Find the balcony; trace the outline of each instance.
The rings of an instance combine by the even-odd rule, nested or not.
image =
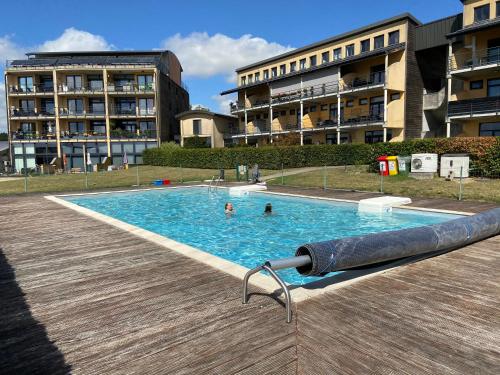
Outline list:
[[[106,134],[105,132],[97,131],[90,131],[74,132],[67,130],[65,130],[60,132],[60,137],[62,141],[67,141],[69,140],[74,141],[95,140],[102,139],[106,139]]]
[[[348,92],[366,91],[367,90],[384,87],[385,83],[385,72],[381,71],[382,72],[375,72],[365,77],[356,77],[351,80],[346,80],[341,83],[340,88],[341,93]]]
[[[446,97],[446,87],[443,87],[442,89],[436,92],[424,92],[423,99],[423,109],[426,110],[435,110],[440,108],[444,105]]]
[[[231,113],[233,113],[244,110],[245,106],[244,103],[238,102],[231,102],[230,105],[230,109]]]
[[[59,117],[64,118],[97,118],[101,117],[101,118],[105,116],[105,110],[103,109],[99,109],[90,107],[82,110],[73,110],[65,108],[61,108],[59,112]]]
[[[282,124],[273,124],[272,128],[272,132],[273,134],[282,133],[286,133],[299,130],[299,126],[300,125],[296,124],[287,123],[287,124],[280,125]]]
[[[38,84],[31,87],[20,87],[16,85],[9,85],[9,95],[16,96],[49,96],[53,95],[54,91],[54,87],[40,84]]]
[[[476,50],[475,55],[472,50],[468,51],[458,52],[449,58],[449,70],[452,74],[488,69],[496,68],[500,67],[500,47],[494,47],[492,48]]]
[[[43,140],[48,141],[52,140],[56,141],[56,133],[54,132],[45,132],[31,131],[33,132],[25,131],[18,131],[14,132],[10,132],[12,141],[21,141],[25,140],[30,141]]]
[[[22,109],[12,108],[10,110],[10,117],[14,119],[30,119],[51,118],[55,118],[55,113],[54,108],[43,108],[38,109]]]
[[[317,121],[314,128],[312,129],[327,129],[336,128],[338,124],[338,122],[336,118],[334,119],[330,119]]]
[[[113,139],[156,139],[157,135],[156,130],[141,130],[137,129],[136,131],[129,130],[125,130],[120,128],[110,130],[110,138]]]
[[[136,117],[154,117],[156,114],[156,109],[154,108],[127,107],[113,106],[110,109],[110,116],[117,117],[123,117],[127,118]]]
[[[340,128],[354,128],[366,126],[371,125],[381,125],[384,123],[383,116],[383,110],[381,113],[367,112],[359,111],[355,111],[346,116],[340,119]]]
[[[104,92],[104,87],[102,83],[100,84],[94,84],[96,83],[84,86],[74,86],[62,85],[58,85],[58,94],[62,95],[67,94],[91,94],[89,95],[96,94],[103,94]]]
[[[449,118],[468,118],[475,117],[500,116],[500,96],[495,97],[487,97],[474,99],[453,101],[448,103],[448,114]]]
[[[292,90],[272,96],[271,101],[273,106],[296,102],[301,100],[305,101],[315,99],[319,99],[325,97],[336,95],[339,91],[339,86],[337,81],[333,81],[300,89]]]
[[[107,90],[109,94],[126,94],[145,93],[149,93],[154,94],[155,90],[155,84],[153,83],[147,84],[143,84],[139,85],[134,82],[131,82],[127,84],[114,84],[112,83],[107,85]]]

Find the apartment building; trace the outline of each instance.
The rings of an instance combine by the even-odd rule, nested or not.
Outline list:
[[[235,116],[212,112],[209,109],[197,106],[185,112],[179,113],[176,117],[180,120],[181,138],[181,146],[184,146],[184,141],[189,138],[198,137],[205,141],[207,147],[213,148],[226,146],[226,142],[231,143],[230,135],[237,125],[238,118]]]
[[[181,78],[182,68],[176,56],[170,51],[114,51],[110,52],[44,52],[28,53],[26,59],[8,61],[5,71],[5,83],[7,96],[8,128],[11,159],[15,170],[30,169],[57,161],[58,168],[84,168],[84,149],[94,165],[107,161],[119,166],[125,153],[130,164],[142,163],[142,153],[144,149],[158,146],[161,141],[178,139],[180,133],[179,122],[174,115],[189,108],[188,92],[183,88]]]
[[[223,92],[222,94],[236,93],[239,100],[231,105],[231,113],[239,117],[239,127],[232,136],[235,142],[244,142],[250,144],[264,144],[271,143],[284,134],[299,133],[301,144],[397,141],[420,136],[422,124],[422,105],[413,101],[417,92],[421,95],[422,87],[414,50],[414,32],[421,23],[409,14],[402,14],[292,51],[266,60],[237,69],[238,87]]]
[[[448,50],[447,81],[448,99],[446,123],[446,136],[500,136],[500,1],[490,0],[463,0],[462,27],[447,35],[449,41]]]
[[[234,143],[263,144],[271,143],[284,134],[297,133],[302,144],[331,143],[370,143],[428,137],[498,135],[500,29],[498,0],[463,0],[463,13],[423,24],[407,13],[394,17],[240,68],[236,70],[238,86],[220,94],[237,94],[237,101],[231,104],[231,113],[238,116],[239,124],[231,136]]]

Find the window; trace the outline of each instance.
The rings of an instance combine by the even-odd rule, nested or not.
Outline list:
[[[273,78],[277,76],[277,67],[273,67],[271,70],[271,77]]]
[[[295,109],[291,109],[289,112],[290,115],[295,115]]]
[[[354,101],[352,100],[347,100],[346,105],[346,107],[353,107],[354,105]]]
[[[41,99],[41,101],[40,112],[45,115],[54,115],[55,113],[55,108],[54,99]]]
[[[106,125],[105,121],[92,121],[90,125],[90,128],[93,133],[102,135],[106,134]]]
[[[375,130],[371,131],[365,131],[365,143],[378,143],[383,142],[383,130]],[[392,132],[391,130],[387,130],[387,141],[389,141],[392,137]]]
[[[400,93],[394,93],[390,95],[390,100],[392,101],[400,99]]]
[[[139,128],[141,133],[151,138],[156,138],[156,131],[155,122],[153,121],[140,121],[139,124]]]
[[[130,114],[135,115],[136,113],[136,102],[134,98],[123,98],[116,100],[116,114]]]
[[[333,59],[334,61],[337,60],[341,59],[342,55],[341,48],[337,48],[333,50]]]
[[[346,46],[346,57],[349,57],[354,55],[354,44],[351,44]]]
[[[481,123],[480,125],[479,136],[493,136],[497,137],[500,136],[500,122],[496,122],[492,123]]]
[[[259,82],[260,80],[260,72],[256,72],[255,75],[255,82]]]
[[[399,30],[388,33],[390,34],[389,35],[389,45],[399,44],[399,36],[400,35]]]
[[[147,115],[154,114],[155,110],[154,109],[154,99],[152,98],[140,98],[139,101],[139,114],[142,115]]]
[[[322,64],[330,62],[329,61],[329,52],[327,51],[328,52],[323,52],[322,55]]]
[[[34,113],[34,110],[35,104],[34,100],[20,100],[19,103],[19,107],[21,112],[28,114],[30,114]]]
[[[384,48],[384,35],[381,35],[374,38],[374,49]]]
[[[474,22],[478,22],[489,19],[490,11],[490,5],[488,4],[485,5],[477,7],[474,8]]]
[[[269,78],[269,70],[267,69],[263,71],[263,76],[264,80],[270,79]]]
[[[290,72],[295,72],[296,70],[296,62],[294,61],[295,62],[291,62],[290,65]]]
[[[483,87],[483,80],[477,80],[475,81],[470,81],[470,90],[475,90],[482,89]]]
[[[40,89],[44,92],[52,92],[53,90],[53,77],[49,75],[47,76],[40,76]]]
[[[193,132],[191,132],[195,135],[197,135],[201,134],[201,119],[194,119],[193,122]]]
[[[137,78],[138,86],[139,90],[152,90],[153,88],[153,75],[138,75]]]
[[[241,85],[246,85],[246,76],[242,76],[241,79]]]
[[[283,64],[281,65],[280,66],[280,75],[285,75],[286,73],[286,66],[287,65]]]
[[[487,96],[490,97],[500,96],[500,78],[495,78],[497,79],[489,79],[487,82]]]
[[[371,75],[371,82],[374,84],[380,84],[385,83],[385,67],[382,63],[381,65],[372,66],[370,69]]]
[[[304,70],[306,67],[306,59],[301,59],[299,62],[299,66],[300,70]]]
[[[383,96],[380,96],[376,97],[372,97],[370,100],[370,115],[376,118],[381,120],[383,118],[384,110],[384,98]]]
[[[82,86],[82,77],[78,75],[68,75],[66,78],[66,84],[68,89],[71,90],[81,90]]]
[[[33,78],[30,76],[26,76],[24,77],[18,77],[18,82],[19,90],[22,92],[32,92],[33,90]]]
[[[367,105],[368,103],[368,99],[366,98],[362,98],[360,99],[359,100],[359,105]]]
[[[67,103],[68,105],[68,113],[73,115],[82,114],[83,114],[84,109],[83,106],[83,100],[81,99],[68,99]]]
[[[361,53],[366,52],[368,52],[370,49],[370,41],[371,40],[367,39],[360,42],[361,52]]]
[[[314,56],[310,56],[310,62],[309,67],[315,67],[317,64],[317,58],[315,54]]]
[[[326,104],[324,104],[320,106],[320,111],[327,111],[328,109],[328,105]]]
[[[314,106],[310,106],[309,111],[312,112],[316,112],[317,108],[316,105],[312,105]]]
[[[105,114],[105,104],[104,99],[98,98],[90,98],[89,101],[90,112],[94,114]]]
[[[69,130],[70,134],[77,134],[84,133],[85,131],[84,123],[82,122],[69,122]]]
[[[254,75],[250,74],[248,76],[248,82],[250,85],[253,81],[253,76]]]

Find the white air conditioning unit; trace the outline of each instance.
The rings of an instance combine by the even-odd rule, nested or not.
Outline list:
[[[467,154],[445,154],[441,156],[440,171],[440,176],[450,178],[461,178],[459,177],[468,178],[469,176],[469,167],[470,159]]]
[[[420,173],[433,173],[437,172],[438,168],[438,154],[412,154],[411,159],[411,172]]]

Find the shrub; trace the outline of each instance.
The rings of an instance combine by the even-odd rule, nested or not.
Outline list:
[[[376,166],[376,158],[381,155],[410,155],[414,153],[436,153],[441,155],[447,153],[468,153],[471,158],[471,166],[476,174],[489,176],[500,175],[500,138],[488,137],[475,137],[471,138],[461,138],[429,139],[412,140],[395,143],[322,145],[243,147],[221,148],[192,148],[170,147],[165,151],[165,143],[159,148],[144,150],[144,163],[153,165],[176,166],[213,169],[224,168],[233,168],[237,165],[252,165],[256,163],[262,168],[270,169],[289,168],[329,165],[353,165],[368,164]]]
[[[184,139],[184,147],[187,148],[208,148],[209,146],[205,138],[202,138],[198,136],[192,136],[194,137],[189,137]]]

